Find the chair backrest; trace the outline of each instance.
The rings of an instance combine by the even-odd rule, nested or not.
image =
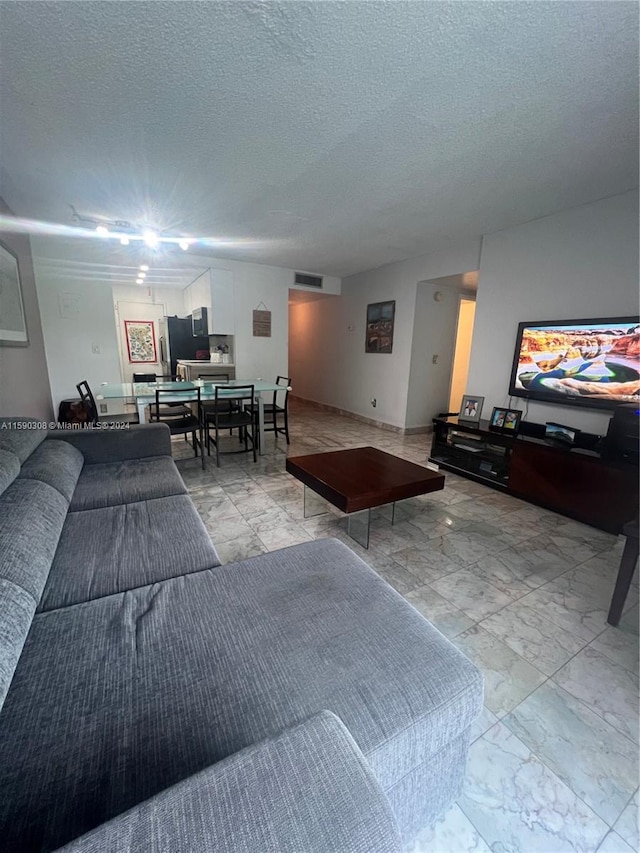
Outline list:
[[[89,386],[87,380],[83,380],[76,385],[77,390],[83,404],[86,408],[89,420],[95,424],[98,423],[98,410],[95,399]]]
[[[233,408],[223,405],[231,400],[242,399],[242,407],[245,412],[250,413],[252,420],[255,414],[255,385],[251,385],[215,386],[215,405],[212,412],[214,421],[217,425],[220,419],[224,420],[225,416],[228,417]]]
[[[169,406],[173,405],[182,406],[188,403],[197,403],[197,417],[200,417],[201,396],[201,392],[200,388],[181,390],[156,388],[155,392],[154,417],[158,420],[163,420],[162,414],[167,422],[176,422],[176,415],[166,411],[161,413],[160,406],[164,404]],[[181,418],[185,419],[190,417],[183,413]],[[172,398],[167,401],[168,397]]]
[[[156,373],[133,373],[133,383],[155,383],[157,378]]]
[[[285,390],[284,407],[286,408],[288,400],[289,389],[291,384],[291,379],[288,377],[278,375],[276,378],[276,384],[282,386],[282,390]],[[280,391],[275,391],[273,395],[273,404],[275,408],[277,401],[277,395]]]

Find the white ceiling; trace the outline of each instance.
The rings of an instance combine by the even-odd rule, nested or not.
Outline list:
[[[369,269],[637,186],[638,174],[638,5],[630,2],[250,2],[19,2],[0,2],[1,154],[0,193],[18,215],[70,225],[70,203],[85,215],[127,219],[182,233],[211,237],[211,254],[338,275]],[[214,238],[240,241],[219,247]]]

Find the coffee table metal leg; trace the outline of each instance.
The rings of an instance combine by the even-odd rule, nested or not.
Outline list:
[[[369,508],[360,512],[353,513],[348,515],[348,534],[359,544],[367,550],[369,546],[370,523],[371,512]]]
[[[304,517],[306,518],[327,513],[328,510],[326,501],[319,495],[306,485],[304,485]]]

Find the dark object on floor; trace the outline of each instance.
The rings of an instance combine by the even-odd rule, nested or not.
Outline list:
[[[71,424],[81,426],[84,424],[91,422],[88,408],[81,398],[64,399],[60,402],[58,412],[58,423],[63,424]]]
[[[624,526],[623,533],[626,537],[626,542],[621,560],[607,621],[611,625],[616,627],[619,623],[627,595],[637,565],[639,552],[639,527],[638,517]]]

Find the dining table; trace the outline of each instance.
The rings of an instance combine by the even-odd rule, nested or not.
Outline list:
[[[220,389],[218,392],[219,398],[234,398],[234,387],[253,385],[258,411],[259,453],[263,456],[265,446],[264,423],[264,394],[285,390],[284,386],[258,379],[217,382],[203,379],[190,381],[172,381],[117,383],[102,383],[95,396],[96,400],[107,400],[111,399],[134,400],[137,410],[140,424],[146,423],[146,408],[155,401],[157,388],[166,391],[176,390],[176,397],[163,393],[162,404],[175,402],[180,404],[184,399],[184,392],[200,389],[200,401],[210,401],[215,399],[216,387]]]

